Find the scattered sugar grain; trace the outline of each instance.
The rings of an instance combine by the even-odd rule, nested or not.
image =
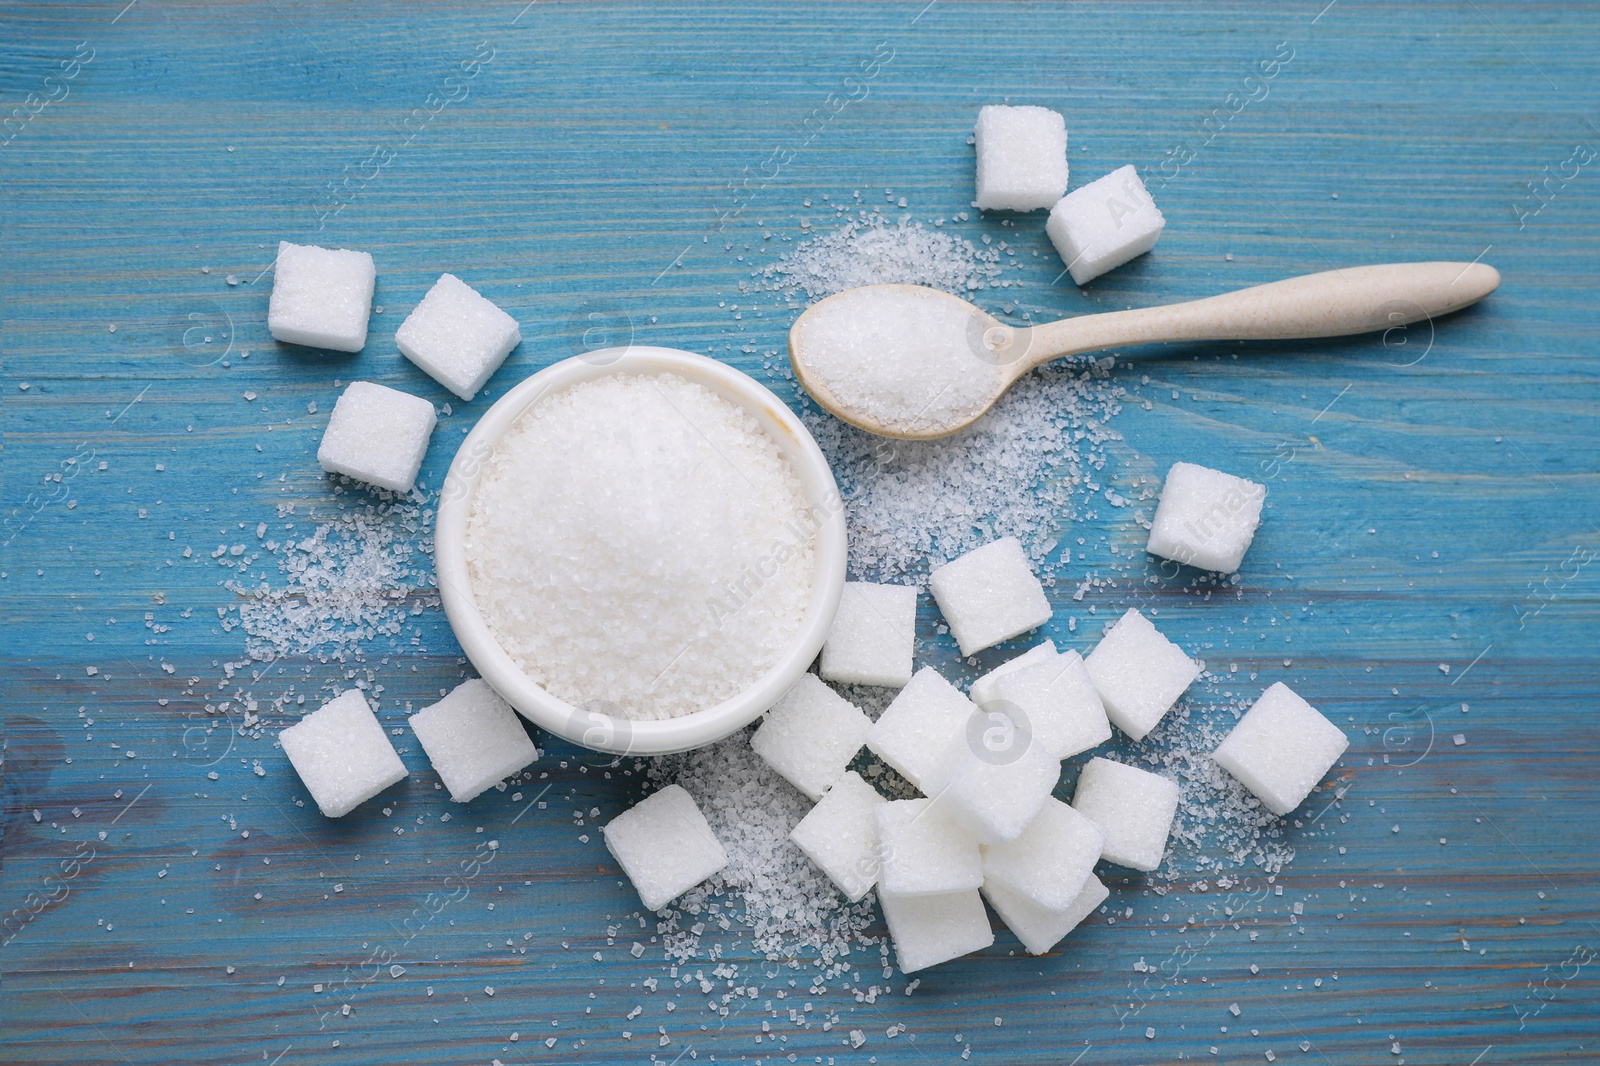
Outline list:
[[[1023,377],[977,424],[949,438],[927,441],[890,441],[855,428],[809,406],[801,414],[828,459],[845,500],[852,577],[884,581],[911,577],[922,580],[929,570],[1000,537],[1016,536],[1034,565],[1043,564],[1057,548],[1057,527],[1094,511],[1109,446],[1121,438],[1107,423],[1120,411],[1123,392],[1101,364],[1052,365]]]
[[[1192,693],[1175,706],[1141,744],[1141,766],[1178,781],[1179,802],[1160,876],[1175,880],[1202,873],[1226,876],[1229,870],[1252,869],[1271,876],[1279,872],[1294,859],[1295,849],[1286,833],[1287,824],[1212,759],[1211,754],[1251,704],[1249,697],[1230,696],[1201,701]]]
[[[365,644],[380,639],[397,642],[408,618],[440,602],[432,590],[432,509],[414,501],[370,502],[364,494],[347,493],[335,499],[345,507],[332,517],[318,522],[308,535],[267,542],[266,552],[277,556],[281,583],[229,581],[226,587],[243,598],[237,613],[247,636],[246,653],[258,662],[308,654],[326,661],[360,658]]]
[[[906,217],[894,221],[879,213],[862,212],[831,232],[804,241],[759,274],[764,287],[770,290],[802,293],[814,300],[853,288],[881,284],[920,284],[953,293],[980,290],[999,283],[1001,270],[999,250],[981,249],[958,237],[931,229]]]
[[[659,927],[667,959],[678,962],[721,955],[715,932],[737,925],[757,954],[770,959],[810,958],[827,980],[848,969],[863,950],[876,949],[879,940],[867,932],[875,920],[872,900],[846,904],[825,874],[789,839],[790,830],[809,812],[811,804],[750,749],[748,729],[700,750],[658,758],[649,765],[648,776],[656,784],[678,783],[691,794],[728,855],[728,864],[705,884],[686,893],[671,906]],[[715,926],[706,920],[716,912]]]

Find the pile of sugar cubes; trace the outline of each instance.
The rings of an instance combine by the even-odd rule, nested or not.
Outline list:
[[[269,332],[282,342],[355,353],[364,347],[377,275],[370,253],[280,242],[268,315]],[[433,405],[425,399],[370,381],[353,381],[338,398],[317,453],[321,468],[399,493],[411,492],[437,421]],[[398,328],[394,342],[402,354],[461,399],[471,400],[522,338],[516,320],[454,275],[444,273]]]
[[[916,588],[848,582],[815,674],[806,674],[766,714],[749,740],[754,751],[814,804],[789,837],[852,903],[876,889],[902,972],[911,973],[987,947],[995,941],[985,901],[1031,954],[1045,954],[1109,897],[1094,868],[1102,861],[1148,873],[1161,865],[1179,802],[1179,786],[1167,776],[1096,756],[1082,766],[1070,805],[1053,797],[1064,760],[1111,740],[1113,725],[1137,742],[1152,731],[1203,669],[1136,609],[1127,610],[1086,656],[1044,641],[979,677],[964,694],[931,667],[913,670]],[[1300,805],[1349,746],[1345,734],[1281,682],[1267,689],[1213,753],[1213,759],[1280,816]],[[1047,623],[1053,612],[1018,540],[1003,537],[932,571],[931,592],[964,657]],[[672,784],[616,818],[605,829],[605,842],[649,908],[657,909],[722,869],[729,859],[688,792]],[[1213,470],[1179,462],[1165,480],[1147,549],[1154,554],[1206,569],[1237,570],[1259,523],[1265,487]],[[888,800],[849,766],[863,746],[922,793],[922,798]],[[874,722],[827,682],[883,686],[901,690]]]
[[[976,156],[976,207],[982,210],[1028,211],[1049,208],[1046,230],[1076,284],[1082,285],[1154,248],[1166,222],[1132,164],[1124,166],[1068,194],[1067,132],[1063,116],[1045,107],[992,105],[981,108],[974,132]]]

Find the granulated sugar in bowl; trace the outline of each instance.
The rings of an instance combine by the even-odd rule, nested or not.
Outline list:
[[[436,561],[445,612],[466,654],[488,683],[534,724],[582,745],[608,752],[654,754],[687,750],[723,738],[752,721],[785,693],[815,658],[831,625],[845,578],[846,542],[843,508],[828,464],[804,425],[765,387],[731,367],[692,353],[658,347],[628,347],[588,353],[539,371],[494,404],[462,443],[446,479],[437,518]]]

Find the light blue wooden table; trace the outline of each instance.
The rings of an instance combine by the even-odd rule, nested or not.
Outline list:
[[[3,5],[3,194],[5,741],[0,1061],[30,1063],[953,1062],[1147,1062],[1518,1063],[1600,1060],[1597,756],[1600,330],[1600,8],[1490,3],[1094,4],[433,4],[404,8],[278,2],[201,5]],[[488,393],[581,349],[590,311],[635,340],[703,351],[755,372],[784,339],[787,316],[735,318],[725,306],[825,193],[948,218],[971,199],[970,125],[978,105],[1006,100],[1055,106],[1068,116],[1074,184],[1131,161],[1142,167],[1170,224],[1156,253],[1081,290],[1060,282],[1040,226],[974,218],[955,230],[1023,242],[1018,307],[1053,316],[1175,300],[1339,265],[1409,259],[1487,260],[1506,280],[1486,305],[1401,338],[1135,352],[1116,373],[1154,406],[1128,405],[1110,483],[1190,457],[1243,472],[1280,459],[1271,514],[1242,573],[1243,597],[1207,604],[1160,574],[1070,600],[1082,574],[1139,545],[1123,514],[1104,513],[1061,578],[1050,636],[1135,600],[1163,606],[1169,634],[1301,689],[1353,734],[1340,807],[1290,831],[1299,852],[1270,894],[1226,915],[1218,892],[1117,883],[1132,917],[1094,919],[1049,958],[1021,959],[1011,937],[870,1005],[833,990],[817,1002],[843,1019],[832,1031],[791,1025],[785,1000],[710,1022],[698,996],[642,993],[663,963],[606,943],[607,926],[639,905],[572,811],[618,812],[639,789],[575,749],[549,743],[548,810],[492,792],[451,820],[417,751],[410,781],[338,824],[312,814],[272,737],[288,717],[265,710],[260,736],[206,734],[204,705],[241,688],[351,682],[340,668],[313,663],[258,682],[224,679],[244,640],[217,620],[235,600],[210,554],[293,503],[304,522],[338,505],[313,457],[339,379],[372,378],[445,402],[450,396],[393,352],[392,330],[442,269],[460,271],[519,318],[526,338]],[[279,347],[264,330],[273,249],[280,239],[369,249],[378,261],[380,314],[360,356]],[[388,725],[464,673],[440,611],[419,614],[417,648],[350,668],[376,676]],[[460,899],[413,937],[400,923],[488,838],[502,846]],[[435,487],[483,398],[443,419],[422,476]],[[927,662],[955,660],[929,608],[921,620]],[[1292,627],[1292,652],[1253,631],[1273,611]],[[1266,85],[1245,81],[1252,65],[1287,56]],[[362,966],[387,949],[406,973]]]

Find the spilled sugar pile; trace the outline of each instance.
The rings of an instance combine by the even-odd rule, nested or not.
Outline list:
[[[880,942],[866,933],[875,915],[871,899],[853,905],[846,903],[826,877],[788,839],[789,830],[809,811],[812,803],[786,783],[750,747],[747,729],[709,747],[655,760],[647,772],[654,789],[676,782],[693,796],[730,859],[720,874],[675,900],[660,928],[668,960],[679,963],[707,955],[701,941],[729,929],[736,919],[749,934],[754,951],[769,959],[807,958],[821,970],[821,979],[829,980],[860,962],[860,951]],[[717,897],[736,896],[742,901],[742,913],[732,911]]]
[[[1209,700],[1193,690],[1169,711],[1160,724],[1135,750],[1137,754],[1129,760],[1179,782],[1179,803],[1160,875],[1170,881],[1243,869],[1276,875],[1294,858],[1294,848],[1284,837],[1284,820],[1271,813],[1253,794],[1209,757],[1253,702],[1253,698]],[[1216,678],[1206,673],[1195,685],[1215,688]]]
[[[977,425],[950,437],[932,441],[906,441],[874,436],[809,407],[802,416],[830,462],[846,505],[852,577],[882,581],[924,580],[928,570],[999,537],[1017,536],[1037,567],[1055,551],[1058,528],[1082,516],[1087,502],[1103,488],[1095,478],[1106,465],[1105,444],[1122,438],[1107,422],[1120,411],[1123,392],[1100,363],[1085,367],[1051,366],[1022,379]]]
[[[431,558],[434,511],[419,490],[404,498],[378,501],[363,492],[344,495],[337,516],[317,522],[307,534],[299,535],[294,522],[284,523],[284,540],[267,539],[265,522],[256,530],[263,552],[276,557],[281,581],[277,586],[263,580],[251,587],[236,579],[226,586],[241,598],[238,623],[246,633],[246,652],[254,661],[269,662],[292,656],[310,656],[324,662],[361,659],[364,644],[381,638],[393,646],[401,641],[407,619],[437,605]],[[245,555],[239,559],[241,575],[258,556]],[[279,517],[293,515],[292,505],[286,505]]]
[[[435,511],[422,489],[400,497],[336,477],[329,483],[330,494],[305,515],[296,502],[279,503],[275,522],[258,521],[252,539],[217,546],[209,558],[236,575],[220,582],[235,598],[234,604],[217,609],[222,632],[244,631],[244,659],[221,662],[214,694],[203,703],[206,719],[184,733],[185,757],[206,766],[219,765],[221,755],[240,750],[238,740],[266,741],[329,698],[352,686],[378,700],[386,688],[368,651],[386,656],[392,651],[421,652],[422,627],[408,624],[439,604],[432,562]],[[292,671],[303,671],[308,684],[265,680]],[[252,758],[253,775],[266,777],[266,763]],[[271,580],[263,564],[275,564],[276,580]],[[173,675],[176,667],[163,660],[161,669]],[[186,547],[183,557],[204,560]]]
[[[980,248],[963,239],[911,220],[908,216],[892,221],[878,212],[862,212],[833,231],[805,241],[758,274],[761,288],[777,292],[802,293],[812,301],[851,288],[879,284],[921,284],[956,294],[1006,285],[1001,279],[1000,248]]]

